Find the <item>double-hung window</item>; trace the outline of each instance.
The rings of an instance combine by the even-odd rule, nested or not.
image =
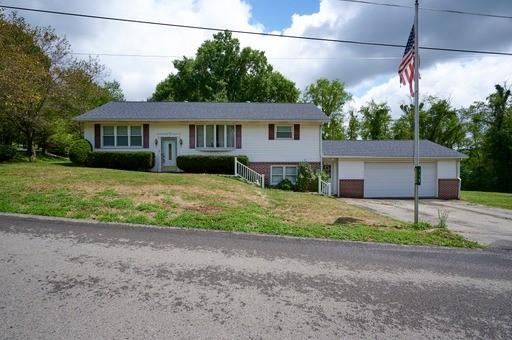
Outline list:
[[[287,179],[291,181],[291,182],[295,184],[297,179],[297,166],[287,165],[275,165],[271,167],[271,185],[275,185],[279,184],[282,180]]]
[[[276,128],[276,139],[292,139],[293,137],[293,131],[292,126],[288,125],[277,125]]]
[[[142,126],[131,126],[121,125],[119,126],[102,126],[103,131],[102,138],[103,147],[142,147]]]
[[[196,125],[196,148],[210,148],[212,149],[217,148],[221,149],[226,148],[235,148],[235,129],[234,125],[214,124],[210,124],[206,125]]]

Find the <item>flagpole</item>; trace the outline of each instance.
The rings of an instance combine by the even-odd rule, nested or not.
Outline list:
[[[414,183],[414,223],[418,223],[419,195],[419,184],[418,182],[420,173],[418,175],[419,167],[419,80],[419,46],[418,33],[419,29],[418,20],[418,0],[415,0],[415,13],[414,26],[415,30],[414,51],[414,101],[415,108],[414,127],[414,166],[415,170]]]

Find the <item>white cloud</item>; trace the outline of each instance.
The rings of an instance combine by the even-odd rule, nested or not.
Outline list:
[[[509,57],[486,57],[478,59],[453,61],[437,63],[425,70],[421,70],[420,89],[420,98],[426,95],[431,95],[450,99],[452,104],[456,107],[466,106],[476,101],[484,100],[494,89],[495,84],[506,82],[510,84],[512,77],[512,70]],[[412,102],[408,88],[399,86],[398,75],[392,75],[386,82],[372,87],[363,95],[354,98],[351,106],[357,108],[372,99],[378,102],[386,102],[391,106],[394,119],[401,115],[400,104]]]
[[[399,103],[408,100],[406,87],[400,88],[395,72],[402,50],[376,47],[362,47],[342,44],[235,34],[242,45],[264,50],[274,67],[302,88],[320,77],[337,78],[348,83],[352,92],[358,95],[352,105],[360,105],[371,98],[391,103],[396,116]],[[21,12],[33,24],[54,26],[58,34],[66,34],[75,52],[192,56],[203,41],[210,38],[214,32],[149,25],[116,22]],[[16,5],[155,21],[265,32],[264,25],[253,20],[249,0],[182,0],[164,1],[158,0],[106,1],[25,0],[16,2]],[[291,26],[275,33],[372,41],[405,42],[411,21],[402,10],[352,4],[333,0],[321,0],[318,12],[304,15],[293,14]],[[422,72],[421,92],[450,98],[456,106],[467,105],[475,100],[484,99],[492,90],[493,84],[509,80],[512,74],[512,65],[509,57],[453,59],[454,55],[426,52],[422,55],[425,68]],[[503,21],[475,20],[461,16],[436,16],[432,14],[423,20],[423,36],[426,43],[442,46],[443,43],[459,47],[477,47],[499,49],[512,44],[512,26],[503,25]],[[120,81],[127,100],[144,100],[151,95],[157,83],[166,77],[173,69],[170,58],[104,57],[100,60],[110,69],[111,77]],[[510,7],[509,2],[499,0],[485,6],[478,0],[467,0],[468,9],[478,11],[478,6],[489,7],[487,11]],[[442,8],[442,0],[431,0]],[[453,35],[458,36],[460,41],[454,41]],[[456,45],[463,42],[466,46]]]

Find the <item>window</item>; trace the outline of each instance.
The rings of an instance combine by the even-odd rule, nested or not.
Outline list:
[[[277,126],[276,129],[276,139],[292,139],[293,137],[293,131],[292,126]]]
[[[129,145],[128,138],[128,127],[126,126],[117,126],[117,130],[116,143],[117,146],[127,146]]]
[[[235,142],[235,136],[234,138],[235,133],[235,129],[234,125],[228,125],[226,126],[227,134],[226,132],[227,138],[226,137],[227,142],[226,147],[231,148],[235,147],[234,140]]]
[[[224,142],[225,138],[224,129],[225,131],[225,126],[223,125],[216,125],[216,147],[223,147],[225,146]]]
[[[102,139],[103,143],[103,147],[142,147],[142,126],[102,126],[103,134]]]
[[[142,146],[142,130],[140,126],[131,126],[130,129],[130,146]]]
[[[204,148],[204,125],[198,125],[196,128],[196,146],[199,148]]]
[[[297,166],[272,166],[271,169],[271,185],[275,185],[279,184],[282,180],[287,179],[291,181],[291,182],[295,184],[297,179]]]
[[[115,132],[115,127],[113,126],[103,126],[103,146],[115,146],[115,135],[114,130]]]
[[[199,148],[235,148],[235,129],[234,125],[196,125],[196,146]]]

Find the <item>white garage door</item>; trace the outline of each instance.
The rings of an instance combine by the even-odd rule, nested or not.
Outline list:
[[[364,189],[364,196],[369,198],[386,197],[413,197],[414,193],[414,187],[413,183],[414,173],[414,168],[412,164],[408,163],[375,163],[365,162]],[[436,197],[436,184],[437,180],[436,167],[436,163],[422,163],[422,175],[420,189],[420,197]]]

